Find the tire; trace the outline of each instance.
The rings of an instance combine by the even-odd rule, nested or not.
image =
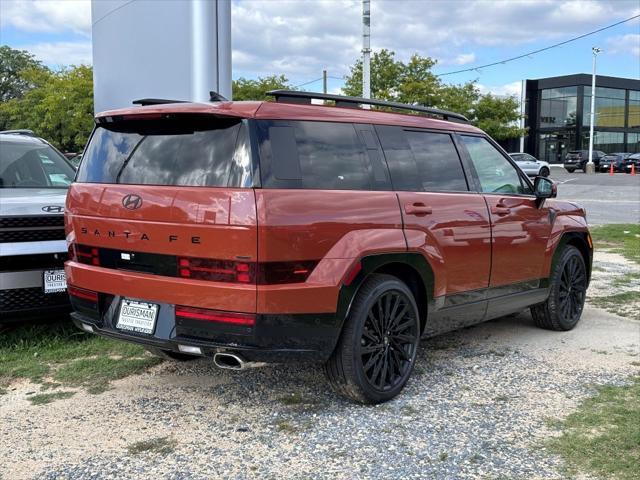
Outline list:
[[[545,177],[549,177],[550,173],[550,172],[549,168],[545,167],[542,167],[539,172],[539,176]]]
[[[566,168],[566,171],[569,173],[574,173],[575,171],[575,169],[573,168]]]
[[[558,331],[568,331],[575,327],[580,319],[583,309],[586,295],[587,281],[587,275],[585,263],[581,253],[577,248],[569,245],[564,248],[554,265],[550,279],[550,293],[548,299],[543,303],[531,307],[532,316],[536,325],[541,328]]]
[[[337,393],[353,401],[366,404],[375,404],[387,401],[398,395],[407,383],[414,366],[419,342],[419,312],[413,295],[407,286],[397,278],[389,275],[376,274],[370,276],[361,287],[355,298],[349,315],[346,320],[337,346],[331,357],[325,365],[325,372],[332,387]]]
[[[145,349],[153,355],[164,360],[167,360],[180,362],[191,361],[200,358],[199,356],[191,355],[178,352],[174,352],[169,350],[164,350],[154,347],[146,346]]]

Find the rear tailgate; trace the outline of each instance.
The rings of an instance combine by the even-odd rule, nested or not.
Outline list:
[[[242,275],[257,259],[256,201],[253,189],[228,186],[243,176],[221,171],[237,161],[236,142],[243,142],[241,120],[224,121],[228,123],[218,129],[214,137],[207,137],[206,128],[200,125],[191,132],[162,127],[160,131],[148,129],[131,140],[130,130],[146,129],[130,125],[110,131],[97,129],[88,147],[78,174],[79,182],[72,185],[67,198],[66,220],[67,240],[75,245],[75,258],[66,263],[69,284],[103,293],[157,302],[230,311],[256,312],[256,276]],[[225,135],[224,146],[216,135]]]

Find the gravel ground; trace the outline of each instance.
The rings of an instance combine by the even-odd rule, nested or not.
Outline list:
[[[115,382],[112,390],[96,396],[84,393],[40,407],[29,404],[26,393],[35,387],[22,383],[0,398],[0,456],[12,461],[0,463],[0,477],[8,479],[197,478],[475,478],[563,478],[560,460],[546,453],[540,442],[554,432],[547,427],[547,419],[563,417],[600,384],[623,384],[628,375],[638,371],[640,323],[588,308],[579,326],[572,332],[558,333],[535,329],[528,313],[510,317],[425,341],[411,382],[398,399],[377,407],[353,406],[330,393],[321,373],[313,366],[276,366],[242,372],[220,371],[204,359],[186,364],[163,363],[146,374]],[[135,454],[129,450],[135,442],[166,437],[164,453],[145,451]]]

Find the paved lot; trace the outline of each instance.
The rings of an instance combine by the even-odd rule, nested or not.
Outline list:
[[[586,208],[588,221],[592,225],[611,223],[635,223],[640,222],[640,173],[635,176],[623,173],[616,173],[613,177],[606,173],[587,175],[579,171],[570,174],[562,168],[552,167],[551,178],[559,183],[558,192],[558,198],[575,202]]]

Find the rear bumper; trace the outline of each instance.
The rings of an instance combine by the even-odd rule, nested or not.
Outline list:
[[[41,286],[30,288],[22,288],[6,289],[0,290],[0,323],[14,323],[31,320],[38,318],[45,317],[49,318],[54,316],[66,314],[70,309],[69,300],[67,292],[45,294]]]
[[[119,330],[116,326],[122,297],[99,293],[99,300],[97,305],[85,300],[71,297],[71,303],[74,311],[71,315],[75,325],[87,331],[89,325],[94,333],[104,336],[170,351],[180,352],[180,346],[198,347],[203,356],[211,356],[219,352],[232,352],[240,354],[249,361],[275,363],[294,362],[325,362],[332,353],[338,338],[341,324],[336,319],[336,314],[284,314],[280,315],[264,314],[256,316],[255,325],[250,327],[195,320],[176,319],[174,304],[160,303],[154,332],[150,335]]]

